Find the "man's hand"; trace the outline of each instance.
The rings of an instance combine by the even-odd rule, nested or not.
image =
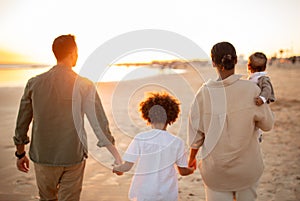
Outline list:
[[[121,174],[122,176],[124,172],[127,172],[133,167],[134,163],[126,161],[123,164],[117,165],[114,166],[112,171],[114,171],[112,172],[120,176]]]
[[[123,172],[121,172],[117,171],[114,167],[113,169],[113,173],[114,173],[119,176],[123,175]]]
[[[29,169],[29,160],[26,155],[22,158],[21,159],[17,159],[16,163],[18,170],[23,172],[28,173]]]

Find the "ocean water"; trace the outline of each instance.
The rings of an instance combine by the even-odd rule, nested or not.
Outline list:
[[[50,69],[51,68],[50,66],[42,65],[21,64],[0,64],[0,87],[24,87],[28,79],[44,72]]]
[[[141,79],[146,77],[153,76],[161,74],[173,74],[177,73],[178,74],[186,72],[184,69],[172,69],[166,68],[162,69],[157,67],[153,68],[146,66],[139,66],[141,67],[133,66],[111,66],[95,79],[92,79],[92,81],[97,82],[111,82],[131,80],[137,79]],[[0,64],[0,87],[24,87],[28,79],[44,72],[48,71],[52,66],[43,65],[21,64]],[[80,74],[80,70],[75,67],[74,71]]]
[[[100,74],[98,80],[94,80],[92,81],[99,82],[109,82],[114,81],[114,82],[118,81],[122,81],[139,79],[152,76],[159,75],[164,74],[162,75],[173,74],[180,74],[185,72],[185,70],[183,69],[179,69],[161,68],[157,67],[139,66],[140,67],[134,66],[128,66],[130,67],[124,66],[110,66],[101,76]]]

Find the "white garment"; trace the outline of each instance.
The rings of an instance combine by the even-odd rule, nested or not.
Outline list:
[[[251,73],[248,78],[248,80],[253,81],[251,82],[257,83],[259,78],[263,76],[266,76],[268,74],[265,72],[254,72],[256,73]]]
[[[132,181],[129,193],[129,200],[146,201],[174,201],[178,200],[178,182],[176,170],[174,166],[175,164],[180,167],[187,167],[187,157],[185,151],[183,140],[176,136],[175,136],[164,130],[152,129],[152,130],[140,133],[132,141],[123,157],[124,162],[125,161],[136,163],[136,169]]]
[[[256,73],[251,73],[248,78],[248,80],[249,80],[257,84],[258,83],[258,79],[263,76],[265,76],[268,74],[265,72],[254,72]],[[265,97],[261,96],[258,96],[264,101],[262,102],[266,103],[266,101],[267,101]]]

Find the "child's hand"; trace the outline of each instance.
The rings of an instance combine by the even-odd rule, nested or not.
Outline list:
[[[257,106],[260,106],[265,103],[263,101],[260,97],[256,97],[255,100],[255,102]]]
[[[119,176],[123,175],[123,172],[117,171],[115,166],[112,171],[114,173]]]
[[[195,170],[193,167],[188,167],[188,168],[190,172],[190,174],[193,174]]]
[[[119,165],[114,165],[113,170],[112,169],[113,173],[114,173],[118,175],[123,175],[124,172],[127,172],[133,167],[134,163],[126,161],[125,162]]]

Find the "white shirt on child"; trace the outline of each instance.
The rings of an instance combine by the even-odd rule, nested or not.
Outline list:
[[[248,80],[249,80],[255,83],[258,83],[258,79],[263,76],[265,76],[268,74],[265,72],[254,72],[256,73],[251,73],[248,78]],[[264,101],[262,102],[266,103],[266,98],[262,96],[258,96]]]
[[[187,157],[185,151],[184,141],[178,137],[171,134],[167,131],[156,129],[152,129],[152,130],[140,133],[135,137],[129,146],[123,157],[124,161],[135,163],[136,165],[135,173],[133,177],[129,193],[129,199],[137,201],[174,201],[178,200],[178,183],[177,172],[174,165],[181,167],[187,167]]]

